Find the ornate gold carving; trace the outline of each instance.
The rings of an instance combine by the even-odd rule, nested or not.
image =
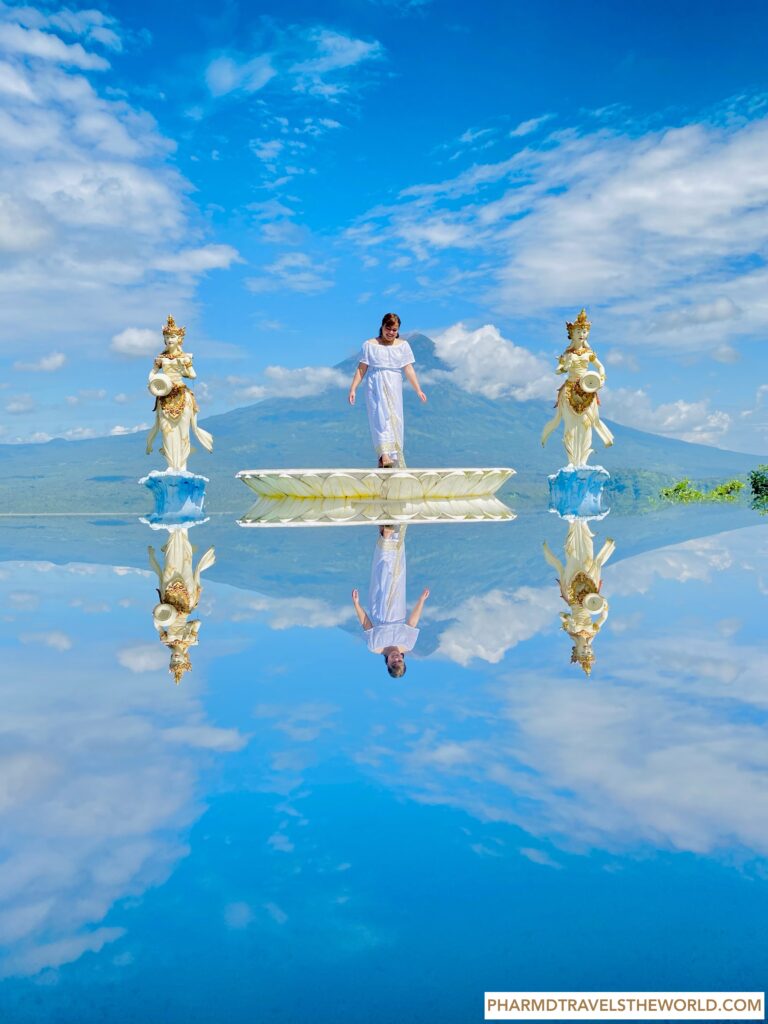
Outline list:
[[[172,605],[180,614],[187,614],[191,611],[193,606],[187,588],[181,579],[177,579],[169,585],[166,589],[162,599],[166,603]]]
[[[595,399],[597,393],[583,391],[578,380],[575,381],[569,380],[563,386],[566,390],[566,398],[573,411],[579,415],[584,413]],[[168,399],[160,399],[164,402]]]
[[[183,327],[177,326],[172,315],[168,315],[167,322],[162,328],[162,332],[165,337],[173,336],[179,338],[183,341],[184,336],[187,328]]]
[[[576,328],[585,328],[588,332],[591,327],[591,323],[588,319],[585,308],[583,308],[574,322],[570,322],[566,321],[566,327],[569,339],[573,336],[573,330]]]
[[[183,412],[188,389],[184,383],[174,384],[170,392],[165,396],[158,399],[163,409],[164,414],[170,419],[179,419]]]
[[[575,603],[581,605],[584,599],[588,594],[599,593],[599,589],[592,579],[585,572],[577,572],[571,581],[568,591],[568,604]]]

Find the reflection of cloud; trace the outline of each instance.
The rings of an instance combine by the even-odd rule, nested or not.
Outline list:
[[[292,707],[284,707],[276,705],[257,705],[253,713],[257,719],[275,719],[273,728],[284,733],[295,742],[310,742],[316,739],[322,732],[333,728],[333,724],[329,719],[339,710],[335,705],[308,702]]]
[[[507,651],[557,622],[557,613],[561,606],[559,591],[555,588],[539,588],[521,587],[512,594],[496,590],[468,599],[451,615],[455,620],[442,632],[437,653],[465,666],[475,657],[494,664],[501,661]]]
[[[158,644],[147,644],[119,650],[116,655],[119,664],[135,673],[141,673],[155,671],[168,666],[168,652],[166,648]]]
[[[143,591],[147,582],[140,576],[117,576],[109,566],[71,574],[69,568],[46,565],[46,603],[36,622],[43,627],[63,611],[69,623],[77,615],[89,642],[75,644],[67,658],[37,641],[22,649],[7,644],[0,687],[5,742],[0,753],[0,956],[0,976],[25,975],[73,961],[118,939],[124,930],[101,925],[117,900],[143,894],[149,886],[163,883],[186,850],[182,835],[201,810],[195,799],[198,760],[212,752],[236,751],[247,741],[234,729],[217,729],[205,721],[190,690],[160,687],[151,675],[134,674],[136,648],[127,646],[124,620],[115,616],[109,635],[95,633],[85,611],[69,607],[73,589],[85,607],[99,600]],[[11,563],[0,597],[36,565]],[[127,666],[115,661],[113,648],[121,645]]]
[[[732,556],[727,541],[719,537],[692,540],[679,545],[659,549],[629,558],[604,570],[604,578],[610,594],[615,596],[647,592],[657,578],[672,580],[682,583],[690,581],[709,582],[713,574],[729,569],[732,564]]]
[[[542,850],[534,848],[521,848],[519,852],[532,862],[543,866],[547,866],[559,870],[562,866],[551,858],[549,854]]]
[[[759,644],[734,643],[733,631],[745,632],[745,625],[721,615],[736,587],[743,592],[743,581],[724,574],[721,588],[684,587],[690,581],[699,583],[725,568],[754,571],[750,558],[763,537],[758,527],[640,555],[610,567],[609,595],[644,593],[647,615],[627,618],[619,639],[609,630],[601,647],[600,670],[587,685],[539,670],[505,676],[484,692],[474,689],[463,694],[458,704],[433,705],[428,727],[408,735],[407,745],[383,747],[374,740],[357,758],[419,800],[459,807],[484,821],[503,820],[555,841],[560,847],[622,849],[643,845],[712,855],[740,848],[762,855],[768,854],[768,748],[763,741],[762,721],[768,705],[763,652]],[[670,578],[696,601],[666,599]],[[666,593],[663,613],[653,603],[660,584]],[[690,625],[691,613],[706,625],[704,629]],[[474,639],[471,616],[462,632]],[[493,617],[481,624],[493,636]]]
[[[24,633],[19,636],[20,642],[25,645],[38,644],[52,648],[60,652],[70,650],[72,646],[72,641],[70,637],[61,631],[48,631],[50,632],[30,633]]]
[[[253,912],[249,905],[244,902],[234,902],[226,905],[224,911],[224,917],[227,927],[233,930],[242,930],[248,927],[252,922],[254,917]]]
[[[308,628],[324,628],[341,625],[353,618],[355,613],[351,607],[335,608],[320,599],[299,597],[291,598],[282,598],[259,596],[245,602],[233,618],[247,618],[246,608],[256,612],[269,612],[269,624],[272,629],[279,630],[297,627]]]

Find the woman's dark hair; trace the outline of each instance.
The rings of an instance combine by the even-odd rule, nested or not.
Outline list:
[[[402,662],[394,666],[390,666],[387,660],[387,655],[384,655],[384,658],[388,673],[392,678],[399,678],[405,675],[407,668],[404,657]]]
[[[385,326],[389,327],[396,326],[398,330],[398,338],[399,336],[399,328],[401,324],[400,317],[395,313],[390,312],[384,315],[382,319],[381,325],[379,333],[380,338],[382,335],[382,331]]]

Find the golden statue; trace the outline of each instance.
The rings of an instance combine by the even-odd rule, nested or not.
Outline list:
[[[606,446],[611,446],[614,441],[613,434],[600,420],[598,391],[604,385],[606,377],[604,367],[590,346],[588,341],[591,324],[583,308],[574,322],[565,322],[570,343],[558,359],[557,374],[567,374],[567,379],[558,391],[556,403],[557,413],[544,427],[541,437],[542,447],[562,420],[564,427],[564,443],[571,467],[586,467],[591,454],[592,430],[596,430]]]
[[[171,651],[169,670],[178,685],[183,674],[192,668],[188,652],[189,647],[198,644],[199,620],[189,620],[189,616],[199,601],[202,589],[200,581],[200,574],[215,563],[214,547],[210,547],[199,560],[197,568],[193,570],[193,546],[189,540],[187,529],[179,528],[171,531],[168,541],[161,549],[164,556],[163,566],[159,564],[152,545],[148,549],[150,563],[158,577],[159,585],[158,590],[159,602],[153,610],[153,620],[161,640]]]
[[[146,454],[151,453],[158,431],[162,437],[161,451],[168,464],[168,471],[183,474],[187,473],[187,461],[191,452],[190,437],[190,427],[204,448],[210,452],[213,447],[213,439],[211,434],[198,426],[197,419],[198,408],[195,396],[183,380],[196,378],[192,355],[182,351],[185,329],[176,325],[173,317],[169,315],[163,328],[164,350],[154,360],[148,383],[149,390],[155,397],[155,422],[147,438]]]
[[[558,571],[561,596],[569,607],[569,612],[560,612],[562,629],[568,633],[574,643],[570,662],[580,664],[585,674],[590,675],[595,658],[591,645],[608,616],[608,601],[600,594],[602,582],[601,577],[602,567],[615,551],[615,542],[609,537],[595,557],[593,547],[593,536],[585,519],[576,518],[569,526],[564,548],[566,559],[565,565],[554,555],[545,541],[543,545],[545,560]]]

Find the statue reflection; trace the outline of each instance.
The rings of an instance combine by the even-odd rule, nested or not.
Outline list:
[[[199,602],[202,590],[200,580],[201,573],[215,563],[214,547],[210,547],[199,560],[197,568],[193,570],[193,556],[195,549],[188,538],[188,528],[177,528],[170,531],[169,539],[161,549],[164,559],[162,567],[158,561],[151,544],[148,549],[150,563],[157,575],[159,584],[158,590],[159,602],[153,610],[153,619],[161,641],[171,650],[169,668],[177,685],[185,672],[192,668],[188,648],[198,643],[200,620],[190,620],[189,616]]]
[[[564,548],[566,560],[564,565],[554,554],[545,541],[543,545],[545,560],[557,570],[561,595],[569,607],[569,611],[560,613],[563,630],[567,632],[574,643],[570,662],[580,664],[585,674],[590,675],[595,658],[592,643],[608,617],[608,603],[600,592],[602,583],[601,576],[602,568],[614,552],[615,544],[611,538],[607,539],[595,557],[593,546],[593,535],[585,518],[576,518],[569,525]]]
[[[405,655],[415,647],[419,634],[418,623],[430,591],[425,587],[409,616],[406,607],[406,554],[405,547],[406,525],[380,525],[372,562],[369,595],[370,614],[361,606],[358,589],[352,590],[352,601],[361,626],[366,635],[368,649],[373,653],[383,655],[389,675],[395,678],[402,677],[406,671]]]

